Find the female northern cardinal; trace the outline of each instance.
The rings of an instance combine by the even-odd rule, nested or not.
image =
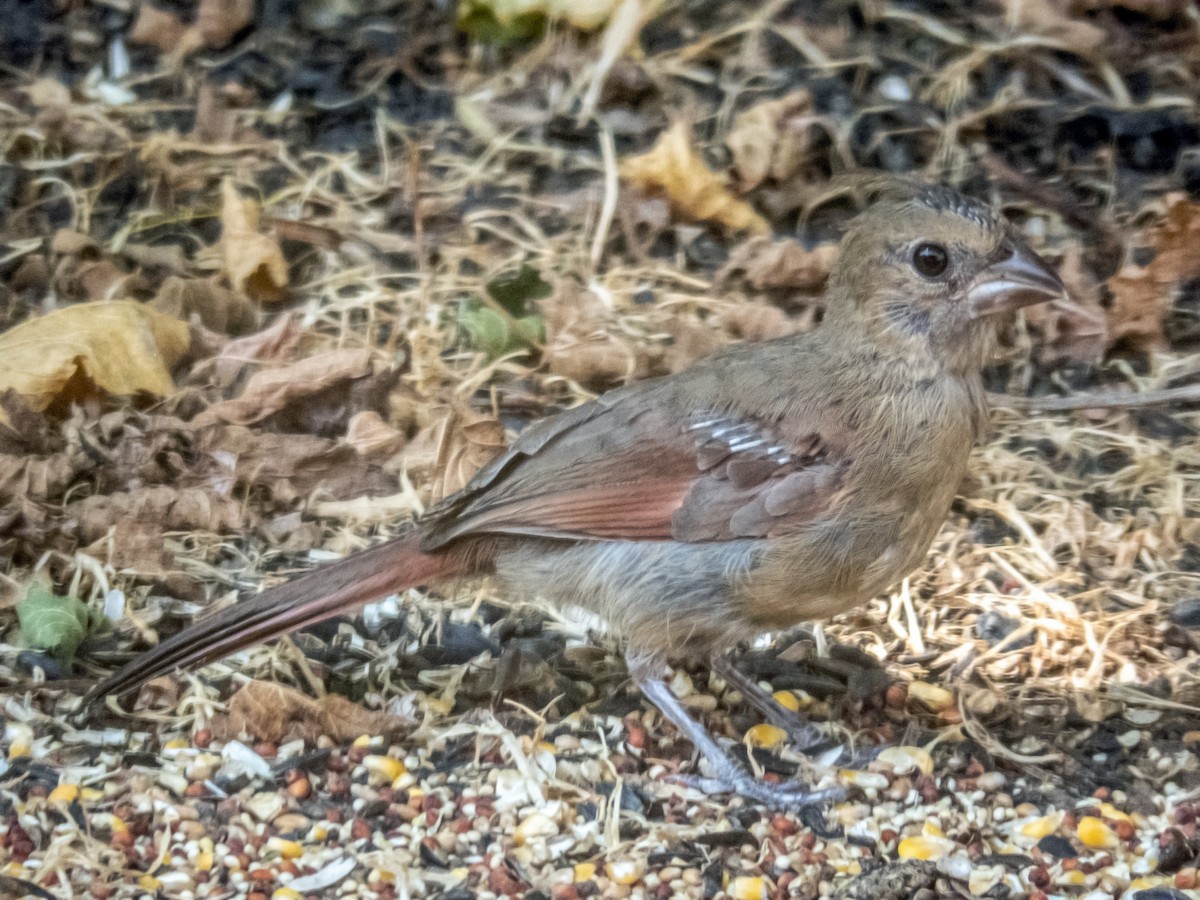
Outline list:
[[[506,592],[587,607],[624,631],[630,671],[645,694],[706,756],[718,777],[708,782],[774,806],[810,802],[822,796],[800,784],[772,785],[755,780],[688,713],[662,681],[666,660],[699,655],[711,659],[761,710],[774,713],[769,696],[717,655],[743,639],[847,609],[878,594],[921,563],[965,473],[971,448],[987,428],[987,408],[979,372],[993,338],[992,314],[1064,295],[1061,280],[992,210],[947,188],[906,183],[893,188],[849,225],[829,286],[826,319],[816,332],[727,349],[672,377],[632,384],[531,427],[461,491],[443,500],[398,538],[315,570],[200,621],[139,656],[96,688],[95,694],[121,692],[178,667],[203,663],[407,588],[469,576],[494,575]]]

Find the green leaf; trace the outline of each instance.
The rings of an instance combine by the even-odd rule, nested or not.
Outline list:
[[[534,8],[530,11],[508,10],[506,0],[460,0],[457,12],[457,24],[459,29],[473,38],[482,42],[503,46],[514,42],[538,37],[545,31],[547,19],[543,11]]]
[[[28,647],[48,652],[66,667],[70,665],[79,646],[89,633],[99,631],[108,624],[102,615],[91,610],[78,598],[58,596],[41,586],[35,584],[29,586],[24,599],[16,605],[22,643]]]
[[[459,324],[465,333],[471,346],[485,354],[490,360],[517,350],[531,347],[544,341],[545,329],[544,322],[540,314],[514,318],[489,306],[474,301],[465,304],[460,311]]]
[[[527,264],[523,264],[517,272],[504,273],[486,284],[486,289],[489,295],[507,312],[514,316],[520,316],[526,311],[527,303],[532,300],[544,299],[553,293],[553,287],[541,277],[537,270]]]

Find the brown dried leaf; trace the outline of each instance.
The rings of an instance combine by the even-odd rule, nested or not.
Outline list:
[[[257,326],[259,318],[258,311],[248,300],[208,280],[171,276],[164,281],[155,298],[149,305],[160,312],[186,321],[194,314],[206,328],[226,334],[245,334]]]
[[[239,397],[214,404],[199,414],[193,422],[199,426],[217,423],[248,424],[259,421],[281,410],[297,399],[309,396],[338,382],[365,377],[371,373],[371,351],[346,349],[333,351],[304,359],[288,365],[259,372],[252,376]]]
[[[1070,16],[1056,0],[1004,0],[1009,19],[1022,29],[1044,37],[1062,45],[1066,49],[1085,56],[1095,53],[1102,48],[1108,39],[1106,32],[1100,27]]]
[[[429,479],[432,499],[437,500],[462,488],[481,467],[488,463],[508,446],[503,425],[492,417],[465,407],[455,409],[414,436],[405,449],[402,460],[405,470],[416,479]]]
[[[253,22],[254,4],[253,0],[200,0],[197,11],[196,24],[207,48],[215,50],[223,49],[229,45],[235,35]]]
[[[392,454],[400,450],[406,441],[405,435],[384,421],[380,414],[372,410],[365,410],[354,415],[349,421],[345,440],[348,445],[354,448],[356,452],[363,456]]]
[[[241,197],[231,179],[226,179],[222,188],[222,249],[224,261],[224,272],[234,289],[260,302],[275,303],[284,300],[289,281],[286,262],[277,243],[259,232],[260,208],[254,201]]]
[[[1113,300],[1108,312],[1109,342],[1125,341],[1136,348],[1152,350],[1165,347],[1163,326],[1172,304],[1174,291],[1184,282],[1200,275],[1200,255],[1195,250],[1200,244],[1200,205],[1191,201],[1184,192],[1176,192],[1165,195],[1166,210],[1163,217],[1145,236],[1145,242],[1156,254],[1145,267],[1129,261],[1107,282]]]
[[[21,497],[41,502],[60,497],[84,466],[83,461],[67,453],[56,453],[45,457],[22,455],[0,454],[0,504],[6,505]]]
[[[235,109],[226,95],[209,82],[205,82],[198,88],[196,100],[196,109],[191,137],[196,141],[216,144],[229,143],[235,140],[238,129],[238,119]]]
[[[1041,331],[1042,339],[1037,352],[1042,361],[1053,362],[1068,360],[1079,362],[1095,362],[1101,359],[1109,343],[1106,313],[1100,302],[1100,286],[1082,264],[1082,246],[1077,240],[1065,246],[1063,259],[1059,267],[1059,274],[1067,288],[1069,300],[1055,300],[1048,304],[1036,305],[1025,309],[1025,319]]]
[[[194,435],[195,453],[219,455],[225,468],[218,477],[244,487],[267,488],[276,507],[284,508],[317,492],[334,499],[348,499],[363,496],[385,496],[396,491],[396,482],[379,467],[360,456],[349,446],[324,438],[303,434],[286,434],[262,431],[239,426],[209,426],[198,430]]]
[[[343,744],[364,735],[396,736],[410,731],[419,723],[380,711],[369,710],[337,694],[314,699],[290,687],[270,682],[255,680],[245,684],[230,698],[228,715],[214,720],[213,735],[223,740],[233,739],[243,734],[249,734],[260,740],[278,743],[294,740],[313,742],[323,735]]]
[[[136,17],[128,33],[128,39],[131,44],[150,46],[162,53],[170,53],[176,50],[189,26],[173,13],[155,6],[148,2],[143,2],[138,5]]]
[[[595,293],[581,288],[573,289],[565,284],[556,294],[537,304],[545,322],[546,336],[543,358],[548,371],[589,388],[597,389],[609,386],[632,375],[638,363],[633,348],[614,335],[608,308]]]
[[[719,286],[729,280],[734,273],[742,272],[750,286],[758,290],[787,288],[811,292],[820,291],[838,257],[839,247],[833,243],[821,244],[810,250],[795,240],[772,240],[766,237],[755,237],[747,240],[734,249],[729,259],[716,275],[716,281]]]
[[[693,149],[689,126],[681,120],[665,132],[651,151],[622,161],[620,168],[621,176],[638,191],[666,196],[676,214],[691,220],[714,222],[735,231],[745,230],[757,233],[770,232],[769,223],[747,203],[731,194],[723,178],[709,169]]]
[[[76,523],[81,537],[88,542],[103,537],[113,525],[147,528],[160,540],[164,531],[190,531],[201,530],[219,533],[235,532],[243,527],[242,504],[237,500],[219,498],[206,489],[192,488],[177,489],[169,486],[146,486],[136,491],[96,495],[68,504],[67,510]]]
[[[131,301],[77,304],[23,323],[0,335],[0,391],[15,388],[36,411],[63,406],[97,392],[122,397],[146,392],[160,398],[174,391],[170,370],[189,349],[190,337],[187,324]]]
[[[746,193],[769,178],[779,181],[789,179],[799,171],[812,145],[812,127],[817,119],[812,106],[811,96],[807,90],[799,89],[777,99],[760,102],[740,113],[735,119],[726,141],[731,154],[740,192]]]
[[[290,314],[280,316],[272,325],[261,331],[227,343],[213,362],[218,385],[227,386],[235,382],[247,366],[257,363],[280,360],[288,356],[297,346],[303,334],[296,317]]]

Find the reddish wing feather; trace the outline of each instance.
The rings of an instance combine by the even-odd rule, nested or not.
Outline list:
[[[467,534],[503,533],[606,540],[675,540],[698,542],[773,536],[796,529],[835,501],[845,460],[836,459],[813,433],[788,441],[766,426],[743,417],[694,415],[681,423],[678,416],[657,412],[662,421],[633,423],[618,405],[562,424],[552,433],[533,432],[527,452],[521,440],[451,504],[433,511],[426,523],[427,549]],[[612,439],[614,434],[632,437],[623,446]]]

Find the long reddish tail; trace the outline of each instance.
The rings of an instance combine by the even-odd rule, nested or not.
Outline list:
[[[317,568],[250,599],[225,608],[197,622],[145,652],[95,687],[91,696],[119,694],[172,671],[211,662],[234,652],[345,612],[394,592],[459,575],[462,557],[454,552],[429,554],[420,550],[420,535],[415,530],[393,540]]]

